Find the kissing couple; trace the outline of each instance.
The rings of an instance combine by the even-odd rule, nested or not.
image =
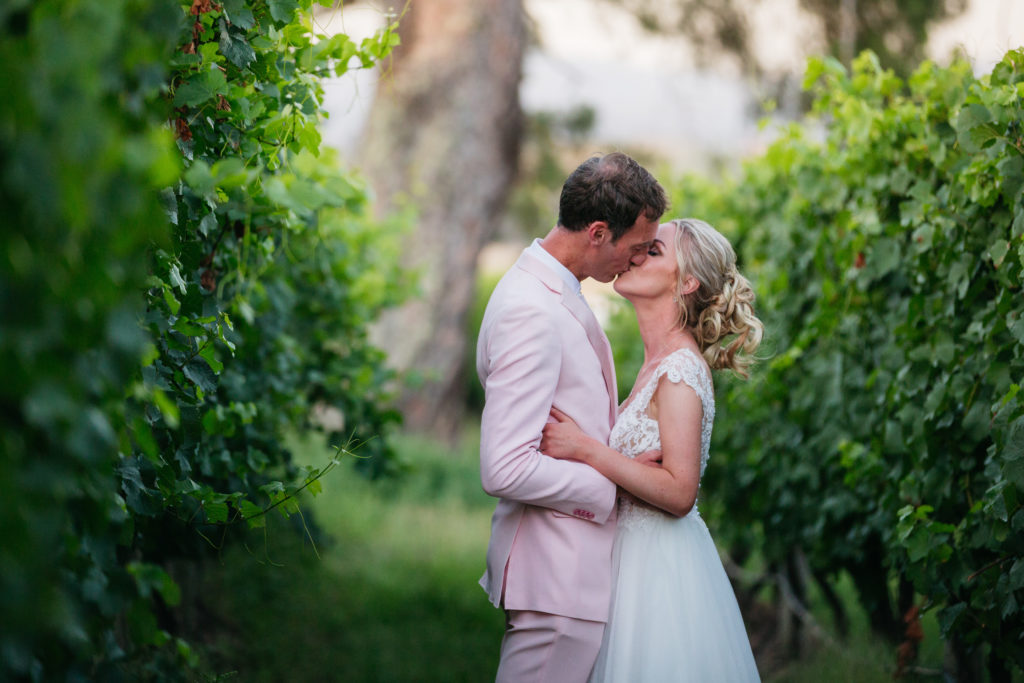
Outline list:
[[[730,369],[744,376],[764,329],[753,310],[754,292],[737,268],[734,250],[726,239],[703,220],[678,219],[658,225],[667,207],[666,193],[649,172],[624,153],[590,157],[569,176],[561,191],[557,226],[530,245],[498,283],[487,305],[477,343],[477,370],[485,391],[480,452],[482,486],[497,499],[482,586],[507,617],[497,674],[498,683],[662,683],[675,680],[714,683],[760,680],[734,593],[696,504],[700,479],[707,461],[715,407],[711,370]],[[644,346],[644,361],[628,399],[619,407],[610,343],[581,293],[581,281],[589,277],[608,283],[634,306]]]

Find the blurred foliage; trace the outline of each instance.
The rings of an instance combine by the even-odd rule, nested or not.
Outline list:
[[[851,57],[864,50],[874,51],[883,65],[901,74],[908,74],[923,59],[929,25],[960,14],[966,9],[966,0],[856,0],[841,2],[834,0],[799,0],[800,7],[817,19],[822,44],[829,53],[837,58]],[[754,51],[750,12],[751,3],[733,0],[605,0],[621,5],[636,15],[642,25],[650,31],[678,33],[692,43],[700,63],[708,64],[727,56],[737,59],[744,71],[756,74],[763,70]]]
[[[759,288],[759,310],[767,326],[766,358],[748,383],[724,376],[717,379],[719,411],[705,487],[717,538],[741,557],[753,549],[775,568],[801,548],[816,575],[833,578],[848,571],[874,627],[892,638],[903,633],[900,618],[916,593],[924,611],[936,610],[943,637],[951,643],[961,665],[978,667],[984,655],[991,673],[1024,666],[1024,402],[1018,394],[1024,371],[1024,299],[1021,292],[1024,256],[1024,110],[1024,50],[1011,51],[990,75],[976,79],[965,62],[943,69],[926,62],[904,83],[867,51],[856,60],[851,74],[833,59],[811,59],[804,84],[816,94],[813,112],[805,121],[786,127],[763,155],[746,163],[735,178],[713,181],[690,177],[671,183],[673,214],[704,217],[732,238],[744,270]],[[612,333],[623,378],[631,376],[623,366],[639,348],[622,316]],[[893,595],[894,585],[912,586],[911,594]]]
[[[308,14],[312,0],[182,0],[173,4],[143,0],[13,1],[0,7],[0,86],[6,96],[0,112],[0,197],[8,225],[0,241],[0,365],[4,372],[0,467],[0,522],[5,536],[0,561],[0,678],[39,680],[185,679],[198,660],[178,634],[175,610],[182,598],[171,568],[205,555],[243,521],[260,527],[271,510],[292,515],[298,489],[318,490],[320,476],[349,451],[341,449],[327,465],[296,467],[282,441],[285,431],[309,425],[312,411],[340,445],[359,445],[360,463],[376,472],[388,467],[389,448],[377,436],[398,417],[387,408],[381,353],[366,344],[365,327],[381,307],[397,299],[402,285],[389,239],[397,225],[376,226],[365,216],[368,199],[360,180],[319,151],[320,76],[373,65],[398,42],[392,26],[357,44],[344,35],[315,38]]]
[[[541,236],[554,226],[557,219],[559,197],[562,185],[569,174],[582,160],[597,152],[583,148],[596,122],[596,111],[588,105],[581,105],[563,112],[543,111],[529,114],[522,142],[517,180],[509,199],[506,213],[513,224],[513,238]]]
[[[611,299],[612,311],[606,332],[612,348],[618,386],[618,399],[620,404],[627,399],[632,389],[633,381],[637,376],[642,365],[644,353],[634,310],[630,304],[622,299]],[[670,212],[675,208],[671,205]]]
[[[824,32],[825,44],[831,55],[846,61],[866,49],[875,53],[883,66],[894,70],[898,75],[907,76],[924,59],[929,30],[933,25],[962,14],[967,7],[967,0],[856,0],[837,3],[833,0],[800,0],[800,5],[819,19]],[[844,28],[843,3],[849,6],[852,20],[849,28]],[[844,29],[850,33],[850,44],[845,44]]]

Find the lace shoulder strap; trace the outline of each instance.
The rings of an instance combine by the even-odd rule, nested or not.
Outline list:
[[[656,379],[665,375],[670,382],[678,384],[682,382],[693,388],[704,405],[706,410],[709,399],[713,399],[713,390],[708,376],[703,365],[691,350],[684,348],[674,352],[661,361],[655,373]]]
[[[673,383],[683,382],[693,388],[701,402],[705,415],[713,415],[714,405],[712,385],[703,365],[691,350],[683,348],[675,351],[667,356],[661,361],[654,374],[643,389],[636,401],[640,410],[645,411],[651,400],[662,376],[666,376]]]

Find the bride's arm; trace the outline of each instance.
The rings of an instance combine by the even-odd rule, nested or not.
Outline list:
[[[651,467],[629,458],[581,432],[574,422],[553,410],[558,422],[546,424],[540,448],[541,452],[557,458],[583,461],[633,495],[673,515],[685,516],[695,504],[699,482],[702,404],[695,391],[683,382],[661,381],[655,395],[662,452],[662,467]]]

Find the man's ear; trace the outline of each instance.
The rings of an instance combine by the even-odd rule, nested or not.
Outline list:
[[[684,279],[681,290],[681,294],[684,296],[688,295],[696,291],[700,287],[700,282],[692,275],[687,275]]]
[[[612,237],[611,231],[606,221],[594,221],[587,226],[586,231],[588,238],[588,242],[593,246],[600,246],[606,242],[610,242]]]

